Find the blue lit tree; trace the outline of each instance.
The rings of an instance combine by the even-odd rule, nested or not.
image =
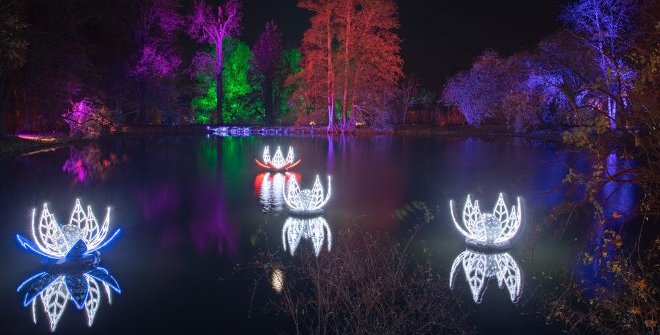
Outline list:
[[[601,71],[601,78],[596,82],[595,93],[601,97],[601,103],[593,107],[610,117],[610,128],[616,128],[617,111],[623,108],[627,105],[626,97],[632,88],[634,72],[623,60],[624,53],[629,49],[632,43],[634,27],[634,20],[637,10],[636,3],[632,0],[579,0],[565,8],[561,16],[564,23],[589,46],[593,49],[595,59]]]

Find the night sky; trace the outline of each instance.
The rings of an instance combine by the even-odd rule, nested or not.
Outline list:
[[[440,88],[447,77],[461,70],[467,69],[475,58],[485,50],[491,48],[505,55],[534,47],[540,39],[560,29],[561,25],[558,19],[558,15],[563,5],[570,2],[566,0],[509,1],[484,1],[464,0],[460,1],[398,0],[401,26],[399,33],[403,40],[402,53],[406,73],[414,73],[426,87]],[[297,0],[243,0],[243,26],[242,37],[251,45],[261,31],[267,20],[274,19],[282,32],[287,46],[298,46],[304,32],[308,27],[311,13],[296,6]]]

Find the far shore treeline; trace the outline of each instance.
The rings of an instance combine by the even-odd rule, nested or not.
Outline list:
[[[251,46],[241,38],[243,9],[240,1],[121,0],[100,2],[11,0],[0,3],[0,134],[56,131],[92,137],[133,126],[208,124],[286,126],[322,126],[333,132],[347,132],[359,126],[387,130],[404,124],[494,126],[514,132],[605,126],[612,129],[644,127],[633,111],[658,105],[649,77],[657,76],[658,1],[598,0],[579,0],[562,8],[560,18],[562,29],[540,40],[535,48],[507,55],[485,49],[471,67],[448,78],[437,78],[441,90],[425,88],[413,73],[404,73],[397,4],[392,0],[299,0],[297,6],[309,13],[308,27],[298,45],[286,45],[276,21],[263,22],[263,31]]]

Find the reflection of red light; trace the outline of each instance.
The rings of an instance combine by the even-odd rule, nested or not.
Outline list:
[[[261,187],[264,178],[267,173],[261,173],[256,176],[254,184],[254,188],[255,196],[258,197]]]
[[[254,187],[255,197],[259,197],[259,196],[261,189],[262,184],[267,174],[269,174],[269,179],[273,180],[273,178],[276,173],[264,172],[265,173],[258,174],[255,178]],[[291,177],[295,178],[297,182],[300,182],[302,176],[298,173],[292,172],[286,172],[284,173],[285,177],[285,185]]]

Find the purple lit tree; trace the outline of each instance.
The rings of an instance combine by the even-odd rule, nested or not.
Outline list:
[[[195,1],[193,12],[190,18],[190,24],[188,28],[189,35],[198,42],[211,44],[215,53],[198,52],[195,58],[199,61],[205,59],[213,65],[217,92],[216,115],[215,119],[217,124],[223,124],[222,112],[223,82],[222,72],[223,70],[223,42],[226,37],[232,37],[238,34],[240,26],[241,15],[239,2],[236,0],[228,0],[225,4],[217,6],[217,13],[214,12],[211,6],[201,1]]]
[[[637,10],[636,2],[632,0],[580,0],[566,7],[561,16],[565,24],[575,33],[583,39],[585,43],[593,49],[595,59],[599,66],[602,73],[597,90],[606,102],[606,108],[598,108],[610,118],[610,128],[616,128],[617,110],[624,108],[627,104],[626,97],[631,89],[634,76],[633,70],[624,63],[623,55],[630,48],[634,34],[634,21]]]
[[[181,59],[174,50],[173,41],[177,30],[183,21],[177,11],[179,6],[178,0],[139,0],[134,3],[135,13],[135,19],[133,29],[133,39],[137,46],[138,51],[136,63],[130,70],[130,74],[138,80],[139,110],[139,120],[142,124],[146,123],[146,94],[147,86],[152,86],[159,80],[172,77],[181,63]]]
[[[277,79],[280,61],[283,52],[282,39],[282,35],[277,29],[275,22],[271,20],[267,22],[263,31],[253,46],[253,64],[254,68],[262,77],[262,86],[266,120],[266,124],[273,124],[275,117],[274,102],[276,98],[273,88]]]
[[[98,137],[105,132],[116,132],[116,125],[111,119],[108,109],[100,102],[94,99],[85,98],[73,103],[69,110],[62,115],[65,122],[70,127],[70,136]]]

